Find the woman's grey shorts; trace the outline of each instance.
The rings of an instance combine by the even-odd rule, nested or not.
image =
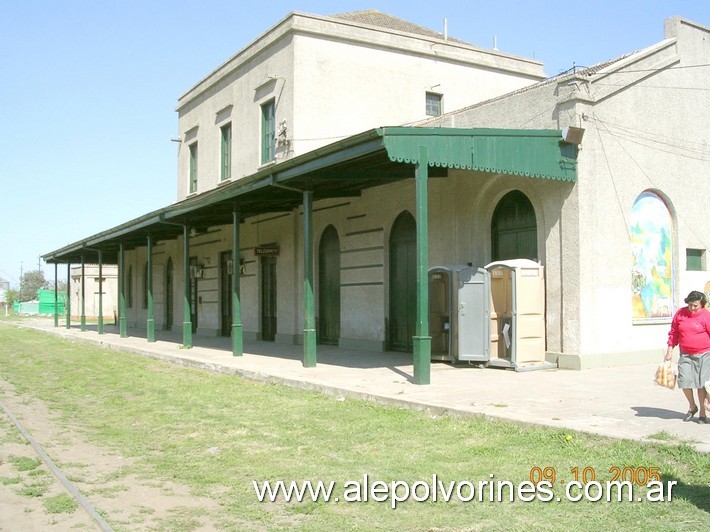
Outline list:
[[[681,353],[678,365],[678,375],[677,384],[678,388],[691,388],[698,389],[703,387],[710,379],[710,352],[691,355]]]

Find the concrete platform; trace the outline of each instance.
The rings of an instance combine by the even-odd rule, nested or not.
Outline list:
[[[710,452],[710,425],[682,421],[688,406],[680,390],[669,390],[654,384],[655,364],[609,368],[596,368],[577,371],[554,369],[527,372],[453,365],[432,361],[430,386],[413,384],[412,356],[407,354],[353,351],[318,345],[318,364],[313,369],[302,366],[303,346],[261,342],[245,342],[243,357],[232,356],[230,339],[195,336],[193,349],[180,349],[181,334],[156,332],[157,342],[147,343],[144,330],[129,329],[129,338],[120,338],[116,326],[107,326],[103,335],[98,334],[95,326],[89,326],[83,333],[77,325],[67,330],[64,325],[54,328],[52,319],[36,318],[15,322],[22,326],[35,328],[63,337],[194,367],[340,396],[358,398],[406,408],[465,416],[477,415],[557,428],[565,428],[617,438],[659,442],[651,436],[664,432],[671,436],[665,442],[686,442],[702,452]],[[663,346],[658,346],[661,359]]]

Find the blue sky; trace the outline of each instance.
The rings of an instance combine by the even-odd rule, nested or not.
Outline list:
[[[37,270],[40,255],[172,203],[176,200],[177,148],[170,138],[177,135],[176,99],[199,80],[292,11],[326,15],[372,8],[442,32],[445,17],[449,35],[484,48],[493,48],[494,39],[500,52],[542,60],[549,76],[578,65],[589,66],[662,41],[664,19],[676,15],[710,26],[710,3],[706,0],[629,0],[574,2],[539,0],[439,0],[431,3],[418,0],[247,1],[243,0],[115,0],[0,0],[0,157],[0,193],[2,217],[0,224],[0,276],[18,287],[21,270]],[[40,264],[48,279],[54,279],[54,267]],[[60,280],[67,271],[61,267]]]

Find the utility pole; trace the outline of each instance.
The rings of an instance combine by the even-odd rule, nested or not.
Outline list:
[[[23,263],[21,260],[20,277],[20,301],[22,298],[23,278]]]

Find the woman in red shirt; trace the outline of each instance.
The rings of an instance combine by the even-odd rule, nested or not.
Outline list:
[[[668,338],[667,349],[665,361],[671,360],[674,347],[679,344],[680,356],[678,364],[678,387],[682,388],[689,405],[689,409],[685,416],[683,421],[690,421],[699,410],[698,422],[704,424],[710,423],[706,416],[706,404],[707,394],[704,384],[710,380],[710,312],[705,308],[706,300],[704,293],[697,291],[692,291],[684,300],[687,306],[678,310],[673,318]],[[697,389],[698,405],[695,404],[693,388]]]

